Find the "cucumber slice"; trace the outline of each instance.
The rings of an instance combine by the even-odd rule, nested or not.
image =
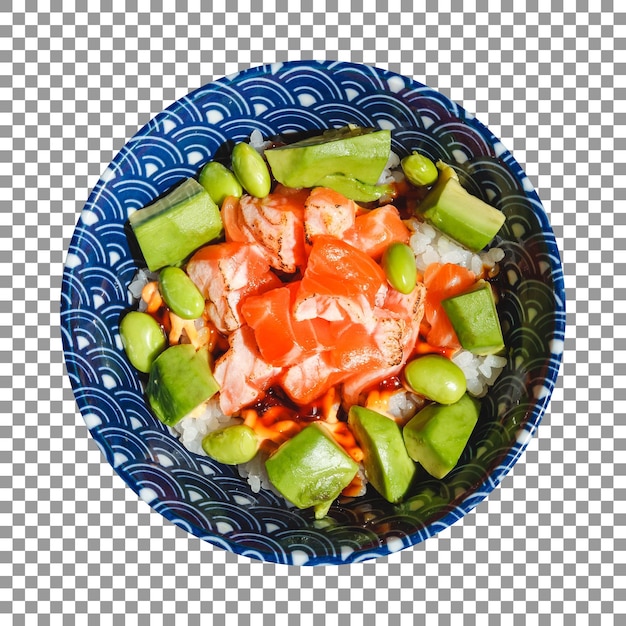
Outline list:
[[[129,220],[149,270],[154,271],[168,265],[179,265],[196,249],[220,237],[223,231],[223,226],[219,210],[207,191],[195,179],[189,178],[173,190],[150,205],[131,214]]]

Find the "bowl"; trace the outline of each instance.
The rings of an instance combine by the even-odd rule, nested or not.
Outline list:
[[[302,61],[254,67],[208,84],[184,97],[153,118],[124,147],[105,170],[83,208],[67,254],[62,286],[61,323],[65,360],[75,398],[89,432],[116,473],[152,509],[191,534],[226,550],[262,561],[301,565],[321,565],[357,562],[393,553],[420,543],[463,518],[494,489],[522,455],[540,423],[557,379],[564,343],[565,309],[563,277],[559,254],[547,216],[527,176],[504,145],[472,115],[433,89],[390,71],[353,63]],[[127,289],[140,263],[128,247],[128,216],[186,177],[192,176],[229,142],[247,140],[255,128],[265,137],[341,126],[349,123],[392,130],[392,149],[401,156],[416,150],[455,165],[465,187],[506,214],[506,221],[496,243],[507,253],[500,265],[500,314],[506,346],[507,365],[483,401],[479,421],[456,469],[443,480],[419,480],[403,504],[391,505],[369,489],[365,496],[334,505],[325,519],[316,521],[311,511],[292,509],[270,491],[253,492],[236,469],[190,453],[148,409],[139,377],[126,360],[119,336],[120,315],[132,304]]]

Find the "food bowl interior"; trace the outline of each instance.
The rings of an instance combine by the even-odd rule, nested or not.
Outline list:
[[[117,473],[153,509],[192,534],[231,551],[265,561],[307,565],[355,562],[387,554],[423,541],[463,517],[494,489],[520,456],[539,425],[557,378],[563,346],[565,310],[562,270],[554,237],[541,203],[517,161],[487,128],[444,96],[411,79],[384,70],[350,63],[295,62],[254,68],[209,84],[176,102],[138,132],[107,167],[82,211],[67,257],[62,290],[62,329],[66,363],[79,409],[94,440]],[[325,520],[315,521],[312,512],[291,508],[270,492],[253,493],[236,469],[190,453],[150,412],[143,395],[142,380],[124,357],[118,330],[121,314],[133,304],[126,290],[142,260],[128,247],[128,213],[144,206],[185,177],[196,175],[200,168],[234,142],[247,140],[256,129],[266,138],[287,133],[321,130],[347,124],[392,129],[392,149],[401,157],[415,150],[453,165],[466,188],[505,213],[507,219],[495,243],[506,251],[498,274],[499,310],[506,346],[507,365],[483,401],[479,421],[456,469],[441,481],[420,474],[404,503],[391,505],[369,488],[367,496],[334,504]]]

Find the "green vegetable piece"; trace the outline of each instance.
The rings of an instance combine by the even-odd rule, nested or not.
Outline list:
[[[202,169],[199,176],[199,182],[209,194],[214,202],[220,207],[226,197],[230,196],[237,197],[241,197],[242,193],[242,187],[234,173],[222,164],[216,161],[209,161]]]
[[[411,155],[404,157],[401,162],[401,166],[407,180],[413,185],[418,187],[429,186],[435,183],[438,177],[438,171],[436,165],[427,157],[414,151]]]
[[[504,214],[470,193],[462,187],[452,168],[438,163],[441,170],[437,183],[431,189],[417,208],[418,212],[429,222],[447,235],[469,249],[476,252],[481,250],[490,243],[502,226],[505,220]]]
[[[247,462],[253,459],[257,452],[259,447],[259,441],[253,429],[244,424],[237,424],[214,431],[206,435],[202,441],[202,447],[206,454],[218,462],[223,464],[234,465]]]
[[[269,194],[271,187],[271,176],[268,167],[263,158],[250,144],[242,142],[235,145],[232,152],[231,158],[233,171],[243,188],[251,195],[260,198],[264,198]]]
[[[470,290],[442,301],[442,306],[448,317],[463,348],[477,355],[488,355],[500,352],[505,347],[501,327],[491,286],[485,280],[480,280]]]
[[[373,487],[388,501],[392,503],[398,503],[403,499],[409,488],[416,470],[415,465],[407,453],[400,428],[394,420],[369,409],[354,405],[349,410],[348,422],[354,434],[364,453],[364,458],[363,462],[366,475]]]
[[[407,451],[411,458],[420,463],[428,473],[438,479],[442,479],[456,466],[474,428],[477,422],[480,411],[480,402],[465,393],[458,402],[448,405],[430,404],[417,413],[404,427],[403,435]]]
[[[467,387],[466,377],[460,367],[446,357],[436,354],[430,354],[415,359],[407,364],[404,371],[405,380],[416,393],[440,404],[452,404],[458,401],[466,391]]]
[[[167,342],[163,329],[153,317],[147,313],[136,311],[132,311],[125,315],[120,324],[120,335],[123,347],[130,362],[137,370],[148,374],[156,357],[166,348]]]
[[[352,481],[358,470],[358,465],[335,441],[327,430],[322,424],[315,422],[307,426],[292,438],[280,446],[267,460],[265,464],[269,479],[276,489],[288,500],[301,509],[314,507],[316,519],[321,519],[326,515],[332,503],[346,486]]]
[[[167,305],[175,314],[184,319],[196,319],[202,316],[204,309],[205,301],[202,295],[196,286],[186,273],[179,267],[169,267],[164,268],[160,273],[159,278],[159,285],[161,293]]]
[[[190,178],[154,203],[130,214],[129,221],[149,269],[155,271],[165,266],[179,264],[190,254],[201,246],[220,237],[223,231],[223,226],[218,208],[204,188],[194,179]]]
[[[340,174],[333,174],[324,177],[317,182],[316,186],[331,188],[344,196],[357,202],[374,202],[384,196],[392,197],[394,191],[392,186],[388,184],[373,185],[361,182],[353,177]]]
[[[321,181],[328,176],[341,175],[353,178],[368,185],[375,185],[388,161],[391,149],[391,134],[389,130],[377,130],[351,126],[347,126],[339,129],[333,129],[317,136],[287,145],[266,150],[265,155],[275,178],[284,185],[297,188],[319,186]]]
[[[152,366],[146,390],[149,403],[157,418],[167,425],[172,426],[212,397],[220,389],[211,372],[207,350],[197,350],[190,344],[180,344],[169,347],[156,358]]]
[[[417,272],[415,255],[412,249],[406,244],[399,242],[394,242],[387,247],[383,255],[381,263],[386,275],[389,284],[397,290],[404,294],[408,294],[412,292],[416,285],[417,277]]]

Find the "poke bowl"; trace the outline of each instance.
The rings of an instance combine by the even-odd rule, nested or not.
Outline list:
[[[440,93],[410,78],[375,67],[342,62],[299,61],[254,67],[211,83],[180,99],[151,120],[124,147],[105,170],[83,208],[67,254],[61,295],[61,326],[66,366],[79,409],[91,436],[117,474],[153,510],[192,535],[220,548],[255,559],[282,564],[317,565],[352,563],[383,556],[417,545],[463,518],[494,490],[522,455],[542,420],[558,376],[563,348],[565,321],[564,285],[559,253],[546,213],[527,176],[512,155],[492,133],[472,115]],[[204,165],[250,138],[308,137],[345,126],[389,131],[392,152],[400,159],[418,151],[433,162],[449,164],[465,189],[502,213],[506,219],[488,247],[499,251],[491,260],[492,283],[497,289],[497,308],[504,346],[496,360],[477,363],[483,370],[478,419],[454,468],[439,479],[419,469],[403,497],[392,503],[365,481],[359,497],[336,497],[322,516],[308,507],[296,507],[278,493],[251,480],[251,472],[208,456],[201,447],[186,444],[181,433],[157,418],[146,398],[146,378],[129,362],[119,328],[125,314],[138,305],[131,286],[146,265],[133,239],[129,216],[157,200],[185,179],[197,177]],[[433,254],[432,248],[417,250],[411,243],[416,255]]]

